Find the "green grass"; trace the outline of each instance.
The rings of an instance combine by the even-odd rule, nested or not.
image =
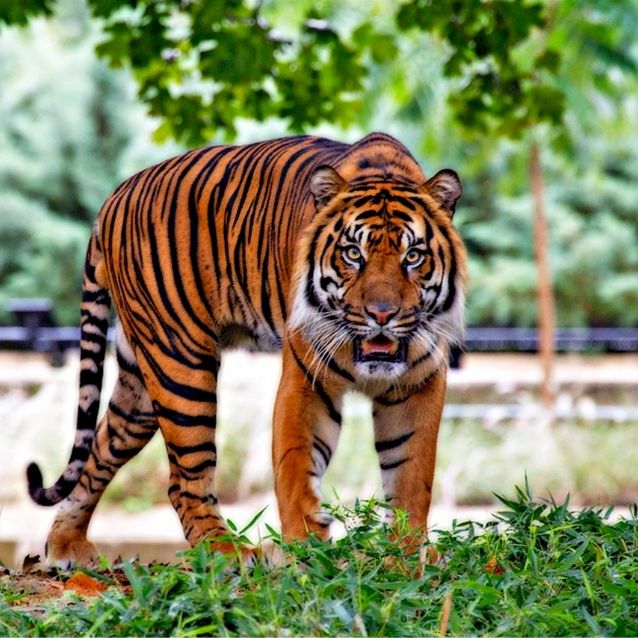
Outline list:
[[[444,559],[435,565],[422,563],[417,555],[404,558],[400,545],[390,539],[375,502],[356,503],[352,509],[336,508],[333,515],[345,522],[349,533],[332,544],[314,541],[281,547],[289,560],[281,567],[240,567],[223,556],[209,554],[204,544],[183,554],[183,566],[123,564],[123,575],[108,569],[98,576],[110,582],[128,581],[130,587],[113,586],[100,597],[87,601],[72,598],[64,604],[52,603],[44,610],[21,610],[19,594],[12,592],[13,606],[0,602],[0,634],[13,635],[258,635],[439,635],[447,599],[451,604],[448,635],[638,635],[638,519],[635,507],[631,517],[611,524],[608,511],[570,511],[568,503],[536,502],[527,488],[511,499],[499,497],[505,509],[486,525],[457,521],[450,531],[432,532],[430,540]]]

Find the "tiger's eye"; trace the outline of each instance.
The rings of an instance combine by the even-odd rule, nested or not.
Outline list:
[[[410,249],[407,253],[404,259],[405,264],[410,267],[417,267],[423,262],[424,258],[424,254],[418,250],[414,249]]]
[[[344,253],[346,260],[354,264],[359,264],[362,258],[361,252],[359,248],[353,245],[352,245],[345,248]]]

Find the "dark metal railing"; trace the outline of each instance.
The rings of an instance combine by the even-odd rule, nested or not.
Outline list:
[[[638,352],[638,328],[612,327],[599,327],[597,328],[557,328],[555,338],[556,350],[560,352],[580,351],[601,352]],[[478,328],[468,328],[466,336],[465,351],[506,351],[535,352],[538,348],[538,331],[534,328],[519,328],[482,327]]]
[[[0,349],[14,348],[49,353],[54,360],[59,360],[66,349],[78,347],[80,334],[79,327],[59,327],[54,323],[52,302],[45,299],[12,300],[8,307],[19,325],[7,327],[0,326]],[[558,352],[638,352],[638,328],[612,327],[602,328],[559,328],[556,332],[556,348]],[[461,352],[535,352],[538,348],[538,334],[536,328],[478,327],[469,327],[466,332],[466,337],[463,349],[452,354],[452,363],[457,363]]]

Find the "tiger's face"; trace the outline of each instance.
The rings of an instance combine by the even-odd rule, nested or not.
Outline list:
[[[454,206],[461,192],[460,182],[453,171],[443,171],[420,187],[389,180],[346,184],[333,169],[323,168],[315,173],[310,186],[320,210],[304,239],[302,274],[297,289],[291,324],[300,327],[317,350],[319,363],[344,353],[357,377],[362,380],[376,378],[395,379],[429,358],[437,361],[447,354],[447,343],[460,341],[463,327],[463,297],[464,255],[462,245],[451,223]]]

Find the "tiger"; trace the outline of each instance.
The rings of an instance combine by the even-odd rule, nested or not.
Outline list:
[[[46,539],[47,562],[65,568],[94,561],[99,552],[86,533],[99,499],[119,468],[136,455],[160,429],[170,468],[168,496],[191,546],[206,538],[220,552],[234,551],[215,495],[217,382],[223,350],[237,347],[282,352],[282,370],[273,413],[272,458],[275,491],[283,540],[330,539],[331,517],[322,509],[320,485],[340,438],[344,394],[354,391],[367,395],[372,401],[374,436],[385,500],[393,510],[402,510],[417,538],[426,537],[438,435],[444,402],[449,350],[463,340],[466,251],[452,220],[463,188],[456,172],[445,168],[428,179],[406,146],[387,134],[373,132],[352,145],[315,136],[294,136],[242,145],[218,145],[190,151],[138,172],[115,189],[101,209],[88,244],[82,284],[79,395],[75,438],[67,466],[52,487],[44,487],[40,468],[33,462],[27,468],[28,492],[39,505],[61,504]],[[112,304],[116,315],[117,380],[103,418],[97,419]]]

